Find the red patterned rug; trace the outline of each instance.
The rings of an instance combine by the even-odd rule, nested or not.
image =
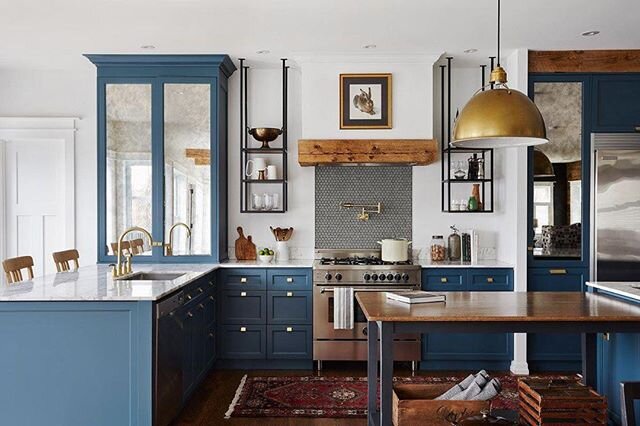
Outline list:
[[[226,418],[235,417],[300,417],[333,418],[366,417],[367,393],[367,377],[320,377],[310,376],[252,377],[244,376],[233,400],[226,414]],[[492,409],[517,409],[518,400],[517,389],[517,376],[506,374],[493,375],[502,383],[503,390],[500,395],[492,400]],[[394,377],[394,383],[436,384],[445,383],[454,384],[462,380],[466,375],[437,376]],[[568,379],[571,377],[558,375],[552,377]]]

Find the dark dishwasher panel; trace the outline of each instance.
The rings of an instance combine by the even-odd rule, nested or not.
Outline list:
[[[154,314],[155,321],[154,350],[155,355],[154,364],[154,379],[153,424],[157,426],[165,426],[171,423],[180,411],[182,403],[183,378],[182,374],[183,358],[183,325],[179,311],[184,303],[184,295],[181,291],[155,304]]]

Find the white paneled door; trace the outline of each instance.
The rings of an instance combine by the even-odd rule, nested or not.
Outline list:
[[[46,120],[66,120],[64,119],[45,119],[38,127],[32,122],[25,128],[2,128],[2,118],[0,118],[0,138],[3,150],[4,210],[4,258],[25,255],[33,256],[34,262],[34,272],[36,276],[53,273],[56,269],[51,256],[54,251],[74,248],[74,225],[73,136],[73,130],[69,140],[69,130],[59,129],[60,123],[53,123]]]

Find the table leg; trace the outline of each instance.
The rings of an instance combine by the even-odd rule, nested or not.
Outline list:
[[[390,322],[378,322],[380,330],[380,426],[392,426],[392,397],[393,375],[393,335],[392,328],[393,324]]]
[[[582,383],[595,389],[596,388],[597,366],[597,335],[594,333],[582,333]]]
[[[378,326],[376,322],[370,321],[367,326],[368,354],[368,373],[367,377],[368,387],[368,426],[378,426],[380,417],[377,407],[378,375],[378,353],[379,349],[378,342]]]

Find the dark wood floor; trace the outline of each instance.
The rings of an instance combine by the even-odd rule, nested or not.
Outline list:
[[[224,416],[235,394],[237,388],[244,374],[256,376],[310,375],[319,373],[308,370],[271,370],[267,371],[259,370],[254,371],[234,370],[214,370],[204,381],[194,394],[191,400],[184,409],[175,423],[176,426],[211,425],[224,425],[235,426],[239,425],[286,426],[337,426],[366,425],[365,419],[320,419],[298,418],[234,418],[225,420]],[[346,364],[326,363],[321,376],[366,376],[366,367],[365,363],[357,364],[350,363]],[[394,375],[411,375],[410,369],[399,366],[394,371]],[[448,373],[418,372],[419,375],[440,376]]]

